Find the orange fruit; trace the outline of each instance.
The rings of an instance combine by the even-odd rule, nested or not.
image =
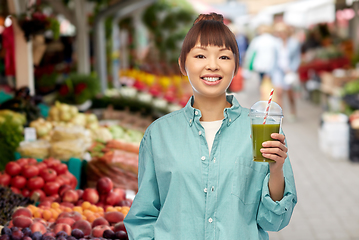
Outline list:
[[[117,210],[115,211],[121,212],[122,208],[123,207],[118,206],[114,208]]]
[[[50,210],[52,213],[52,218],[54,218],[56,220],[58,218],[59,212],[55,209],[50,209]]]
[[[33,213],[33,217],[36,218],[42,218],[42,210],[41,212],[39,208],[38,210]]]
[[[52,218],[52,213],[49,209],[45,209],[42,214],[44,220],[48,220],[47,221]]]
[[[110,206],[109,205],[106,209],[106,212],[111,212],[116,211],[114,207]]]
[[[91,223],[96,219],[96,216],[92,215],[89,215],[91,216],[87,217],[87,221]]]
[[[51,208],[56,209],[60,207],[60,204],[56,202],[52,202],[51,204]]]
[[[82,214],[82,219],[85,220],[87,220],[87,217],[83,215]]]
[[[81,206],[82,206],[83,210],[88,209],[90,208],[92,204],[90,202],[86,201],[84,201]]]
[[[78,212],[82,214],[83,212],[83,211],[82,207],[78,206],[74,206],[76,207],[73,207],[73,211],[74,211]]]
[[[83,215],[87,217],[90,215],[93,215],[94,214],[91,210],[87,209],[83,211]]]
[[[97,212],[98,211],[98,207],[95,205],[91,205],[91,207],[89,209],[93,212]]]
[[[65,207],[63,210],[63,212],[72,212],[73,210],[69,207]]]
[[[103,214],[104,210],[103,207],[98,207],[98,212],[102,212]]]

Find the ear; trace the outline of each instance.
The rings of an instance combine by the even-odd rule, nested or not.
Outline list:
[[[186,71],[184,71],[182,70],[186,68],[182,68],[181,63],[181,61],[179,57],[178,60],[178,64],[181,72],[184,76],[188,76],[187,75]]]

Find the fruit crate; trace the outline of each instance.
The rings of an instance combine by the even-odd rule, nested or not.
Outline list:
[[[68,167],[69,172],[75,176],[77,180],[78,183],[77,184],[76,189],[80,189],[86,181],[86,174],[85,170],[87,163],[87,161],[76,158],[70,158],[69,160],[65,161],[61,161],[61,162],[66,164]],[[15,155],[15,160],[20,159],[21,157],[20,153],[16,152]],[[42,159],[37,159],[38,162],[42,162],[44,160]]]

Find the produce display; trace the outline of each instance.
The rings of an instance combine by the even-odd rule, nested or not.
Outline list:
[[[12,214],[15,208],[20,206],[24,206],[25,207],[35,202],[28,197],[24,197],[20,194],[18,194],[14,193],[11,189],[6,187],[0,186],[0,194],[1,198],[0,205],[0,225],[4,225],[9,221],[11,220]],[[2,185],[2,180],[0,180],[0,185]]]
[[[9,186],[14,193],[22,194],[25,197],[31,197],[34,193],[38,194],[40,201],[50,196],[56,198],[58,197],[59,189],[64,185],[69,185],[71,189],[75,189],[77,185],[77,180],[75,176],[68,171],[67,165],[56,159],[51,158],[43,160],[42,162],[37,162],[37,160],[32,158],[22,158],[15,161],[13,161],[6,164],[5,171],[0,177],[0,184],[4,186]]]
[[[129,210],[133,200],[126,199],[126,192],[122,189],[114,188],[111,179],[104,177],[97,182],[96,188],[90,188],[75,191],[69,186],[65,185],[58,190],[58,197],[53,196],[41,200],[38,206],[32,205],[18,208],[13,212],[11,220],[5,226],[2,230],[0,240],[26,239],[44,240],[57,239],[61,240],[66,239],[128,239],[126,230],[123,221]]]

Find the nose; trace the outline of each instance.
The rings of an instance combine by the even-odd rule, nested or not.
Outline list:
[[[208,62],[206,68],[206,69],[211,71],[215,71],[219,69],[219,66],[216,58],[208,58]]]

